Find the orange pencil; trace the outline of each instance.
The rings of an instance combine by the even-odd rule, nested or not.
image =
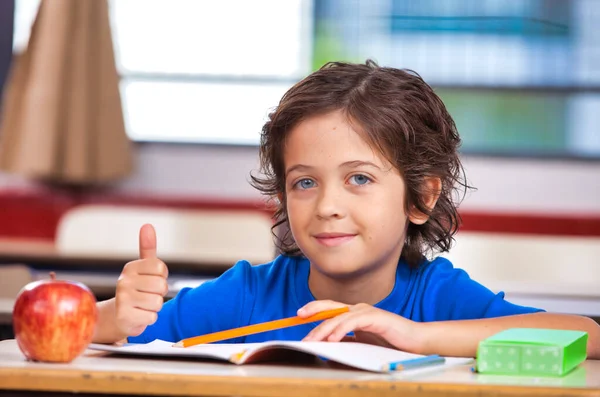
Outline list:
[[[173,347],[185,347],[225,340],[248,335],[289,327],[313,322],[332,318],[349,310],[348,306],[340,308],[321,312],[306,318],[302,318],[297,316],[271,321],[256,324],[232,329],[184,339],[174,344]]]

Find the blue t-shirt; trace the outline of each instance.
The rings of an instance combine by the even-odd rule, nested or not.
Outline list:
[[[175,297],[164,304],[156,322],[137,337],[129,337],[128,342],[143,343],[158,339],[169,341],[178,341],[185,338],[282,318],[295,316],[299,308],[315,299],[308,287],[308,281],[310,266],[307,258],[280,255],[271,263],[253,266],[246,261],[241,261],[217,278],[192,289],[184,288]],[[415,321],[422,322],[487,318],[536,312],[542,310],[513,304],[504,300],[504,293],[495,294],[485,287],[469,278],[465,271],[454,268],[448,260],[440,257],[430,262],[425,262],[416,269],[412,269],[401,260],[397,268],[394,288],[388,296],[374,306]],[[270,340],[302,340],[318,323],[313,323],[227,340],[226,343],[260,342]]]

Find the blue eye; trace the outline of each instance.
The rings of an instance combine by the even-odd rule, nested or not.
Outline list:
[[[310,179],[304,178],[306,179],[302,179],[295,183],[294,186],[296,188],[303,189],[307,189],[311,188],[315,186],[315,182],[311,179]]]
[[[360,174],[357,174],[350,177],[350,184],[355,185],[364,185],[371,182],[371,179],[368,177],[364,175]]]

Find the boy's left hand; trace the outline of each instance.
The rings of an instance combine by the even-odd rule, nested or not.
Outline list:
[[[419,353],[422,344],[420,337],[421,333],[418,329],[423,325],[390,312],[376,308],[367,304],[346,305],[338,302],[328,300],[312,301],[297,311],[300,317],[308,317],[322,311],[334,309],[346,306],[350,307],[350,311],[324,321],[312,330],[303,340],[308,341],[330,341],[335,342],[347,339],[346,337],[349,332],[354,332],[354,341],[373,344],[399,349],[405,351]]]

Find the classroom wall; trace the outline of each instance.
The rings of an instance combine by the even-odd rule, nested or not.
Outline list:
[[[600,162],[479,157],[464,156],[463,160],[470,183],[479,189],[468,194],[461,208],[495,212],[521,212],[539,214],[600,214]],[[136,145],[136,170],[133,175],[119,184],[116,190],[130,193],[172,195],[179,197],[205,196],[218,198],[255,199],[261,197],[248,183],[250,171],[258,168],[257,147],[238,147],[143,143]],[[20,178],[0,173],[0,186],[27,186],[31,184]]]
[[[469,180],[478,190],[470,193],[463,203],[465,209],[472,208],[480,210],[543,213],[591,213],[600,214],[600,162],[586,162],[546,161],[530,159],[505,159],[499,158],[465,157],[463,160]],[[257,149],[253,147],[242,147],[146,144],[140,146],[137,155],[137,171],[135,175],[121,184],[120,189],[132,192],[138,191],[180,195],[205,195],[219,197],[250,198],[259,197],[258,193],[248,184],[249,172],[258,168]]]

